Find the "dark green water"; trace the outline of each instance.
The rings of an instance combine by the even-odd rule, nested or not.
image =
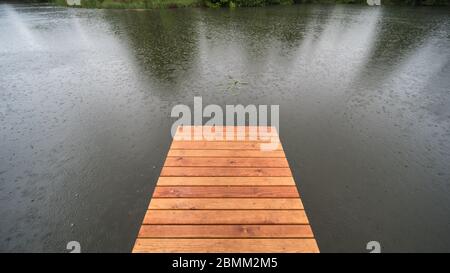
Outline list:
[[[280,104],[280,136],[322,252],[350,251],[365,252],[367,241],[380,241],[383,251],[450,251],[450,13],[448,8],[413,8],[349,6],[300,6],[238,9],[234,10],[189,9],[142,11],[65,9],[46,6],[1,5],[0,12],[0,251],[51,251],[64,252],[68,241],[80,241],[82,251],[130,251],[170,143],[171,108],[178,103],[193,104],[193,96],[203,96],[203,104]],[[247,83],[228,89],[236,81]]]

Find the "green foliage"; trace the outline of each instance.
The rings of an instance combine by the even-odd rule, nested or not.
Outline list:
[[[296,0],[296,3],[309,4],[363,4],[365,5],[367,1],[368,0]],[[384,4],[384,0],[381,0],[383,4]],[[407,1],[409,0],[405,0]]]
[[[67,4],[66,0],[53,0],[52,2],[56,4],[57,5],[63,6],[67,5]],[[39,1],[42,2],[44,1]]]
[[[449,6],[450,4],[450,0],[386,0],[382,1],[382,3],[388,5],[404,5],[423,6]]]
[[[209,7],[228,7],[232,8],[239,7],[257,7],[273,5],[286,5],[293,4],[293,0],[205,0],[205,5]]]
[[[87,8],[98,8],[121,9],[144,9],[165,8],[188,7],[200,6],[202,4],[202,0],[81,0],[81,6]]]
[[[294,0],[81,0],[81,6],[87,8],[103,8],[124,9],[126,8],[131,9],[164,8],[187,7],[192,7],[205,6],[211,8],[227,7],[231,8],[242,7],[253,7],[273,5],[289,5],[294,3]],[[52,0],[61,5],[65,5],[65,0]]]
[[[211,8],[230,7],[228,8],[245,7],[257,7],[273,5],[283,5],[315,3],[319,4],[323,3],[330,4],[366,4],[366,0],[81,0],[82,7],[89,8],[102,8],[125,9],[148,9],[165,8],[188,7],[192,7],[205,6]],[[382,0],[382,5],[403,5],[426,6],[450,6],[450,0]],[[40,2],[52,2],[58,5],[66,6],[66,0],[29,0],[27,1]]]

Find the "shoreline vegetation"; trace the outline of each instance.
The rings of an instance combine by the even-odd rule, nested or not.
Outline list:
[[[242,7],[260,7],[274,5],[310,4],[361,4],[366,5],[366,0],[81,0],[81,8],[119,9],[152,9],[171,8],[194,7],[201,7],[216,8],[227,7],[231,8]],[[420,6],[450,6],[450,0],[381,0],[383,5],[397,5]],[[35,0],[34,2],[51,2],[58,5],[67,6],[66,0]]]

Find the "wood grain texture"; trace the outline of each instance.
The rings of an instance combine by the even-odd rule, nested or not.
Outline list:
[[[203,157],[168,157],[165,162],[164,166],[171,167],[269,167],[274,168],[281,167],[288,168],[289,166],[287,160],[284,158],[225,158]]]
[[[215,132],[215,133],[206,132],[197,134],[195,133],[186,132],[184,133],[179,133],[174,136],[173,140],[176,141],[252,141],[271,142],[269,141],[279,142],[278,136],[271,134],[253,133],[249,132],[243,133],[239,132],[231,134],[223,133],[219,133]]]
[[[215,168],[207,167],[163,167],[160,176],[217,176],[221,177],[234,176],[265,177],[263,176],[276,177],[288,177],[292,175],[289,168],[271,168],[263,167],[259,168],[241,167],[213,167]]]
[[[262,144],[266,144],[270,142],[254,141],[173,141],[170,149],[173,150],[181,149],[190,150],[202,149],[209,150],[262,150]],[[277,141],[273,141],[272,143],[276,144],[272,150],[282,150],[281,144]]]
[[[238,158],[247,157],[245,158],[254,157],[278,157],[285,158],[285,153],[281,150],[270,151],[250,150],[207,150],[200,149],[196,150],[169,150],[168,157],[175,157],[179,156],[192,157],[229,157]]]
[[[143,220],[143,224],[308,224],[308,220],[304,211],[305,210],[148,210]]]
[[[217,197],[215,198],[249,197],[256,198],[261,197],[284,198],[299,198],[298,192],[295,186],[218,186],[199,187],[193,186],[157,186],[153,194],[153,198],[201,198],[203,197],[208,198]]]
[[[180,176],[178,177],[159,177],[157,184],[159,186],[223,186],[221,185],[230,186],[269,186],[286,185],[295,186],[294,178],[290,177],[186,177]]]
[[[247,130],[249,129],[241,130],[211,130],[205,129],[201,131],[192,129],[190,130],[184,130],[182,131],[178,130],[174,137],[174,141],[179,140],[196,141],[200,140],[213,141],[270,141],[276,140],[279,141],[278,135],[276,130],[269,131]]]
[[[244,239],[203,239],[199,238],[191,239],[147,239],[137,239],[133,252],[137,253],[142,252],[165,253],[187,253],[192,252],[221,253],[317,253],[319,250],[315,239],[294,239],[290,238],[286,239],[252,239],[248,238]]]
[[[231,133],[234,135],[245,135],[247,136],[252,135],[273,136],[277,137],[278,135],[277,129],[275,127],[267,126],[268,127],[262,126],[179,126],[176,131],[175,136],[191,134],[189,135],[206,135],[210,134],[225,135]]]
[[[314,236],[312,231],[309,225],[142,225],[138,237],[141,238],[313,238]]]
[[[200,253],[210,252],[217,253],[262,253],[285,252],[299,253],[306,252],[320,252],[316,242],[279,138],[275,127],[233,127],[186,126],[177,130],[169,151],[134,245],[133,252]],[[265,150],[260,148],[271,141],[278,145],[277,150]],[[227,135],[228,131],[233,133],[231,138],[226,139]]]
[[[180,210],[185,209],[189,210],[192,209],[303,209],[303,205],[299,198],[226,198],[228,199],[220,198],[159,198],[153,197],[150,203],[149,209],[176,209]]]

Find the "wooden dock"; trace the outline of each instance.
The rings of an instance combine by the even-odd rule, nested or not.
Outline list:
[[[171,146],[134,246],[133,252],[227,253],[319,252],[319,250],[275,128],[268,127],[268,132],[261,134],[255,139],[251,136],[251,127],[243,128],[245,139],[219,140],[185,140],[187,135],[198,137],[199,127],[178,127],[178,129]],[[261,151],[261,144],[266,143],[269,139],[278,143],[276,149],[271,151]],[[218,127],[209,134],[214,135],[231,127]],[[211,136],[203,133],[204,138]],[[233,131],[239,127],[232,127]]]

